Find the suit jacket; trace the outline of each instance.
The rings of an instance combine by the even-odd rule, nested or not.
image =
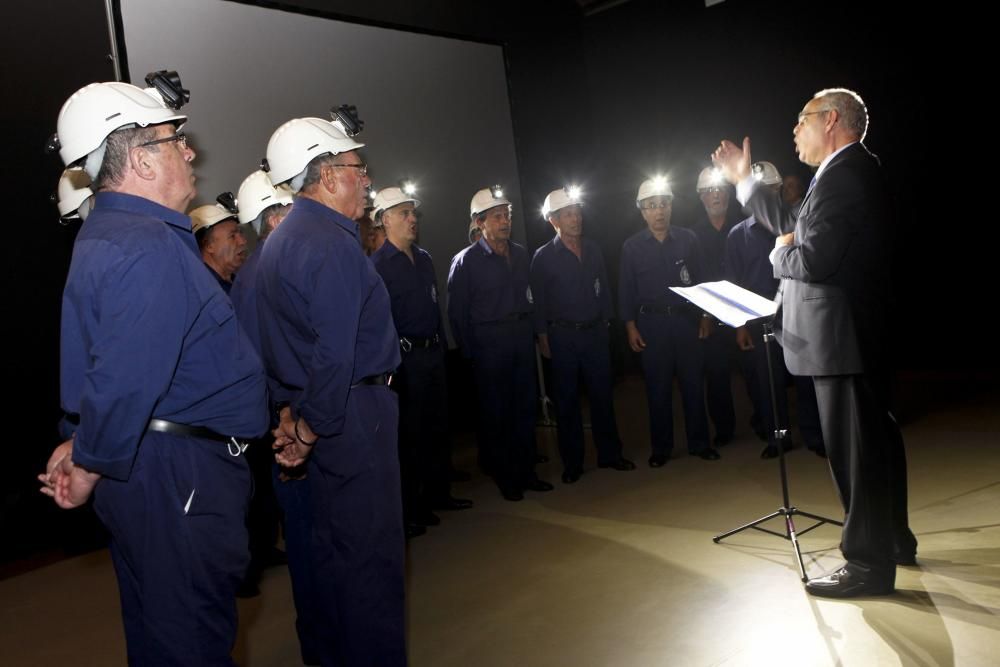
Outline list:
[[[887,364],[885,348],[889,301],[889,257],[890,221],[886,193],[877,158],[858,142],[834,157],[805,197],[796,220],[787,209],[783,208],[777,195],[759,186],[746,204],[756,217],[779,234],[795,229],[795,245],[779,247],[774,258],[774,276],[783,280],[776,298],[780,304],[775,329],[789,369],[795,375],[819,376],[880,372]]]

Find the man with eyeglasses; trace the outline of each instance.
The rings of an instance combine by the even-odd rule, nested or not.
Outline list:
[[[97,193],[93,209],[78,233],[63,297],[61,353],[61,399],[66,414],[62,433],[69,439],[57,448],[40,478],[45,492],[62,508],[80,507],[93,493],[95,510],[111,534],[111,555],[119,585],[129,664],[229,664],[237,627],[235,593],[249,559],[244,519],[251,485],[242,439],[261,435],[267,428],[265,380],[261,362],[234,316],[232,304],[203,265],[185,210],[195,194],[192,150],[177,131],[186,120],[155,91],[117,82],[90,84],[66,101],[57,120],[60,155],[67,165],[83,163]]]
[[[740,207],[730,206],[731,187],[717,170],[711,167],[707,167],[699,173],[696,189],[703,206],[704,214],[692,229],[699,240],[703,261],[703,282],[722,280],[726,239],[730,231],[741,218]],[[721,447],[732,441],[735,430],[735,413],[732,394],[732,367],[737,355],[734,329],[713,321],[714,326],[710,327],[708,337],[704,338],[705,356],[705,379],[708,413],[715,430],[714,445]]]
[[[743,288],[770,299],[774,299],[778,284],[768,257],[776,236],[753,215],[734,226],[727,239],[725,261],[725,279]],[[779,456],[778,446],[791,447],[790,436],[780,443],[775,436],[775,425],[770,392],[768,365],[768,349],[763,340],[763,325],[758,321],[736,329],[736,341],[741,354],[748,390],[755,414],[760,421],[754,426],[758,436],[767,443],[760,453],[761,458],[769,459]],[[799,430],[807,447],[821,456],[825,455],[812,379],[795,376]],[[785,383],[787,372],[779,345],[770,345],[771,366],[774,370],[776,408],[781,424],[790,428]],[[773,163],[763,161],[753,164],[751,172],[759,187],[767,188],[776,194],[781,194],[782,177]]]
[[[458,253],[452,260],[448,281],[448,313],[454,337],[464,356],[473,363],[480,409],[480,463],[496,483],[502,496],[509,501],[521,501],[525,490],[543,492],[553,490],[552,484],[538,478],[534,469],[536,461],[535,422],[537,396],[535,346],[531,320],[532,298],[529,283],[529,263],[526,248],[511,241],[511,204],[498,185],[477,191],[470,202],[470,216],[482,230],[482,238]]]
[[[581,378],[586,385],[590,406],[593,438],[598,452],[597,467],[625,471],[635,470],[635,464],[623,456],[623,448],[615,417],[608,327],[613,311],[606,269],[600,247],[593,241],[584,237],[583,204],[579,188],[571,187],[553,190],[545,199],[542,212],[556,232],[555,237],[536,251],[531,264],[531,285],[534,298],[534,325],[542,355],[552,360],[553,381],[558,421],[558,444],[563,466],[562,483],[576,483],[583,474],[584,438],[579,389]]]
[[[360,247],[357,223],[369,203],[367,169],[357,152],[362,146],[333,123],[319,118],[296,118],[275,130],[267,146],[268,175],[275,187],[287,182],[296,196],[292,210],[267,240],[259,260],[257,284],[261,343],[273,398],[280,406],[280,424],[275,432],[278,463],[290,468],[306,463],[313,525],[308,546],[317,601],[318,648],[322,664],[355,665],[404,665],[406,660],[404,627],[403,536],[397,444],[398,408],[396,396],[389,388],[390,374],[400,363],[399,344],[384,283]]]
[[[755,184],[750,173],[750,139],[744,139],[742,148],[724,140],[712,157],[730,182],[738,184],[737,194],[756,216],[778,234],[771,256],[775,277],[781,278],[780,306],[775,329],[791,373],[813,378],[827,454],[846,514],[840,546],[847,563],[829,575],[810,580],[805,587],[812,595],[840,598],[892,594],[897,565],[915,565],[916,540],[908,526],[905,453],[901,432],[890,410],[890,373],[887,334],[890,305],[890,207],[878,160],[862,143],[868,128],[868,112],[859,94],[846,89],[823,89],[804,105],[793,131],[799,160],[818,169],[795,219],[781,207],[777,195]]]
[[[701,253],[697,238],[690,230],[671,225],[673,193],[665,177],[659,177],[642,182],[635,202],[647,227],[625,241],[621,254],[619,292],[619,313],[625,324],[630,348],[640,355],[646,386],[650,424],[651,454],[648,461],[649,467],[660,468],[669,460],[673,447],[672,386],[676,375],[681,389],[689,454],[708,460],[718,460],[719,453],[710,446],[708,426],[704,403],[703,346],[700,339],[708,335],[709,319],[668,288],[672,286],[690,286],[703,281]]]

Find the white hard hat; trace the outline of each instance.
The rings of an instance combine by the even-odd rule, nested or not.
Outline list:
[[[636,205],[639,206],[641,201],[648,198],[656,196],[661,196],[673,198],[672,190],[668,180],[661,176],[643,181],[640,186],[636,198]]]
[[[69,168],[64,170],[59,180],[57,191],[57,206],[62,219],[67,220],[79,217],[85,218],[88,211],[80,211],[82,204],[94,194],[91,188],[91,178],[82,168]]]
[[[388,187],[378,191],[374,199],[374,208],[372,215],[377,216],[388,209],[403,203],[412,202],[415,208],[420,205],[420,201],[413,197],[404,193],[402,189],[398,187]]]
[[[192,221],[192,232],[197,232],[203,228],[207,228],[224,221],[232,219],[234,222],[238,222],[238,214],[231,212],[221,205],[216,203],[201,206],[194,209],[188,214]]]
[[[782,185],[782,178],[776,167],[771,162],[765,161],[761,161],[753,164],[751,168],[751,172],[754,179],[764,185]]]
[[[293,195],[289,189],[283,186],[275,187],[264,171],[258,170],[246,177],[240,186],[237,196],[239,222],[243,224],[252,223],[255,230],[259,235],[261,223],[260,216],[264,210],[273,205],[291,205],[294,201]]]
[[[471,201],[470,206],[470,216],[474,216],[487,210],[495,207],[505,205],[510,206],[511,202],[503,197],[502,189],[498,186],[493,186],[495,187],[482,189],[476,192]]]
[[[698,193],[711,188],[722,187],[726,184],[721,171],[713,167],[707,167],[700,172],[697,180],[696,189]]]
[[[274,186],[290,181],[303,172],[311,160],[326,153],[334,155],[358,149],[364,146],[345,135],[339,128],[329,121],[318,118],[296,118],[285,123],[272,134],[268,143],[266,154],[269,178]],[[292,182],[291,188],[294,193],[301,187],[301,183]]]
[[[70,165],[85,157],[100,147],[108,135],[125,126],[135,125],[143,127],[172,121],[180,127],[188,117],[166,106],[158,92],[153,88],[143,90],[130,84],[116,82],[92,83],[77,91],[64,104],[57,119],[57,132],[60,156],[66,166]]]
[[[582,206],[584,202],[582,201],[580,189],[575,187],[563,188],[553,191],[548,194],[543,202],[542,213],[543,218],[547,218],[561,209],[571,206]]]

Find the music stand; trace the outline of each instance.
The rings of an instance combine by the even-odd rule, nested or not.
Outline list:
[[[721,281],[714,283],[706,283],[689,288],[670,288],[724,323],[734,327],[743,326],[750,322],[758,321],[762,324],[767,365],[774,430],[773,434],[777,443],[782,499],[783,503],[776,511],[714,537],[712,542],[717,543],[730,536],[748,529],[753,529],[789,540],[793,546],[802,582],[808,581],[806,574],[798,537],[824,524],[843,526],[842,522],[803,511],[792,505],[791,506],[783,440],[789,431],[781,425],[781,417],[777,408],[772,351],[774,337],[773,320],[776,310],[776,304],[726,281]],[[774,531],[759,525],[777,517],[784,517],[784,532]],[[794,515],[807,517],[817,522],[802,531],[795,530]]]

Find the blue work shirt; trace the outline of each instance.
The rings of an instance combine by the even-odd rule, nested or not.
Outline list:
[[[622,321],[633,321],[637,319],[640,306],[677,306],[686,302],[682,297],[667,288],[674,286],[690,286],[704,281],[700,246],[692,230],[671,226],[663,242],[658,242],[648,228],[640,231],[625,241],[620,261],[619,312]]]
[[[213,269],[205,263],[205,267],[217,282],[224,292],[229,295],[233,286],[233,282],[228,281],[220,275]]]
[[[469,347],[473,341],[471,330],[474,325],[499,321],[514,315],[532,313],[532,304],[529,283],[529,265],[527,251],[523,246],[509,241],[509,254],[506,258],[495,253],[484,238],[461,251],[453,258],[448,276],[448,314],[453,336],[465,355],[471,355]]]
[[[399,341],[393,324],[389,298],[384,283],[360,247],[356,223],[327,206],[300,196],[280,226],[268,236],[258,265],[256,285],[261,346],[274,401],[291,401],[294,416],[302,416],[314,432],[326,438],[343,433],[348,395],[352,385],[367,377],[392,372],[400,362]]]
[[[229,293],[237,318],[253,345],[255,350],[260,354],[260,339],[258,313],[256,298],[256,278],[259,261],[264,242],[261,240],[239,270],[231,286]]]
[[[775,236],[752,216],[733,227],[727,239],[724,272],[725,279],[737,285],[772,300],[777,292],[779,280],[773,277],[773,268],[769,260],[769,254],[774,247]]]
[[[582,239],[582,250],[580,259],[566,246],[558,235],[536,251],[531,264],[530,279],[534,304],[534,321],[536,334],[548,333],[548,322],[558,320],[581,323],[601,319],[611,319],[613,312],[608,280],[602,254],[596,242],[586,238]]]
[[[387,240],[370,258],[383,280],[390,296],[393,320],[400,337],[428,339],[438,335],[444,340],[435,271],[430,254],[415,244],[410,245],[414,259],[411,263],[408,256]]]
[[[698,239],[702,260],[702,274],[699,282],[717,281],[724,278],[723,266],[724,262],[726,241],[730,232],[737,222],[728,215],[721,229],[716,229],[706,217],[693,227],[693,231]],[[732,203],[729,210],[735,210]]]
[[[66,413],[79,416],[73,455],[75,464],[114,479],[127,480],[149,420],[154,417],[184,424],[207,427],[223,435],[254,437],[264,433],[268,425],[265,378],[260,359],[235,318],[232,304],[204,266],[187,216],[134,195],[102,192],[96,195],[94,208],[77,236],[63,298],[61,341],[61,401]]]

